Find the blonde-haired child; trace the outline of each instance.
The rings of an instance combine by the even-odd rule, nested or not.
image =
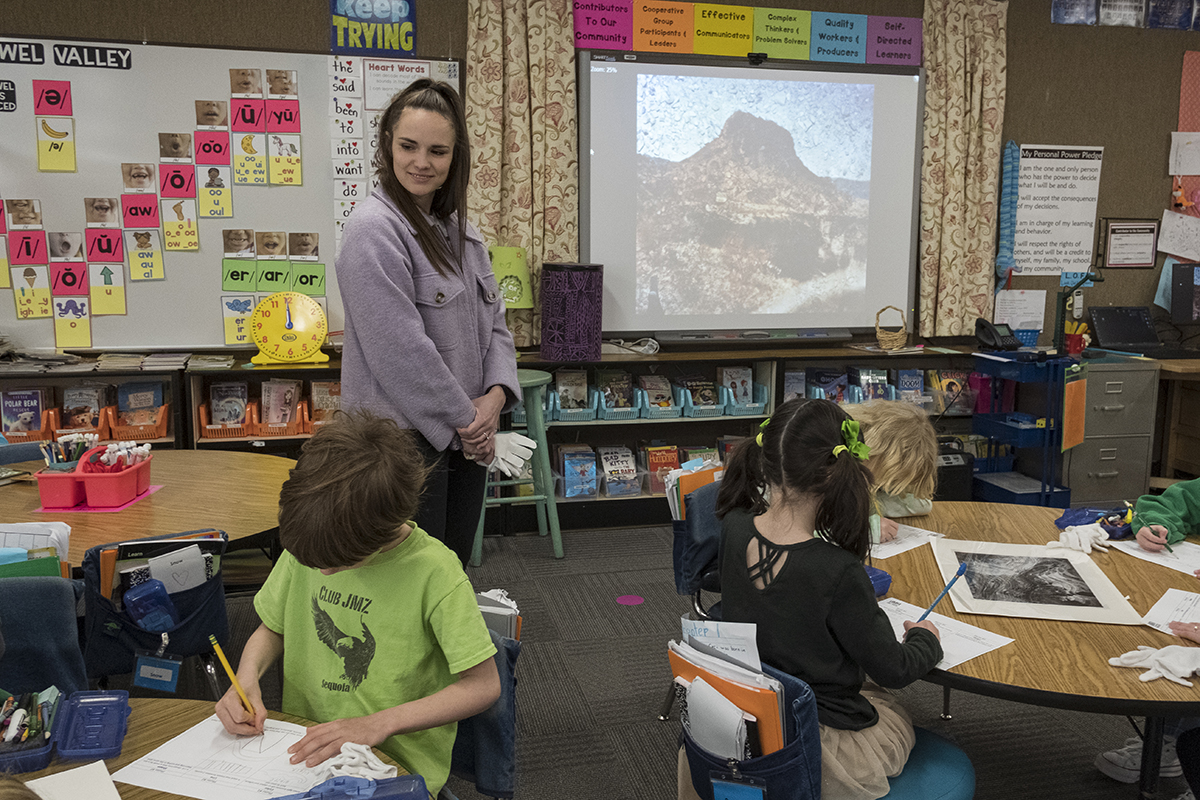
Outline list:
[[[846,405],[845,409],[860,425],[863,438],[871,450],[867,465],[874,478],[874,495],[877,512],[872,518],[872,538],[873,542],[894,539],[898,526],[893,517],[919,516],[930,513],[936,488],[938,445],[936,433],[925,411],[917,405],[904,401],[875,400],[867,403]]]

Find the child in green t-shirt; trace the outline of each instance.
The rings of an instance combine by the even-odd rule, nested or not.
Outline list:
[[[283,711],[319,722],[291,749],[292,762],[313,766],[338,753],[345,742],[377,746],[412,773],[422,775],[431,794],[436,795],[447,778],[457,722],[491,707],[501,693],[492,644],[470,584],[455,554],[411,522],[427,472],[417,444],[391,420],[358,411],[340,414],[308,440],[280,495],[280,537],[285,550],[254,602],[262,622],[246,645],[236,674],[255,710],[249,714],[232,688],[217,704],[216,712],[228,732],[261,735],[266,714],[258,681],[269,666],[283,655]]]

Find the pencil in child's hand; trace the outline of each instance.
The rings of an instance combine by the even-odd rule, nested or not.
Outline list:
[[[248,699],[235,674],[214,635],[210,634],[209,640],[228,675],[234,688],[237,692],[245,708],[253,717],[256,713],[254,708]]]
[[[967,566],[966,562],[961,562],[955,574],[925,612],[918,618],[917,622],[923,621],[934,609],[941,600],[949,591],[958,578],[965,573]]]

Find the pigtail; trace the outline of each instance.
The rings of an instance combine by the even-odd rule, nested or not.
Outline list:
[[[737,444],[727,459],[718,493],[715,514],[719,520],[734,509],[745,509],[756,515],[765,512],[767,504],[763,494],[765,486],[762,467],[762,448],[754,437],[747,437]]]
[[[870,549],[870,518],[872,511],[871,473],[863,463],[849,451],[844,451],[837,455],[830,455],[832,462],[823,485],[815,488],[822,499],[816,512],[815,527],[829,541],[853,554],[860,560],[865,561]]]

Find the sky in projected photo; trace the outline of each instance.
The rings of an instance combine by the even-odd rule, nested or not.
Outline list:
[[[820,176],[867,182],[871,175],[872,118],[875,87],[865,84],[727,79],[643,74],[638,76],[637,154],[677,162],[689,157],[718,136],[727,118],[740,110],[780,125],[791,133],[797,155],[808,169]]]

